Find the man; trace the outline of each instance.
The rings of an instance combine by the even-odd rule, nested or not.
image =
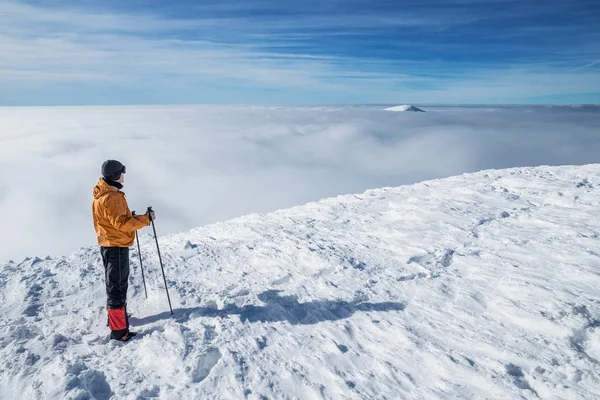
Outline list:
[[[107,297],[107,307],[109,326],[111,330],[111,340],[129,341],[137,332],[130,332],[126,305],[129,271],[129,247],[133,245],[135,238],[135,231],[149,225],[155,217],[154,211],[149,214],[136,216],[132,215],[122,190],[126,169],[123,164],[115,160],[106,160],[101,167],[102,177],[94,188],[92,209],[94,226],[98,239],[98,243],[101,248],[101,254],[105,270],[105,277]]]

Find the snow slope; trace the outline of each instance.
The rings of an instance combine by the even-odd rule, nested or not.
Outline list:
[[[145,233],[140,237],[150,298],[145,300],[137,256],[133,251],[130,296],[132,323],[141,334],[128,344],[109,342],[104,306],[103,273],[97,248],[83,248],[71,256],[41,260],[35,257],[0,268],[0,397],[10,399],[159,398],[338,399],[527,398],[592,399],[600,396],[600,165],[544,167],[486,171],[396,188],[387,188],[334,198],[264,215],[252,215],[159,239],[175,313],[170,317],[152,238]]]
[[[408,112],[425,112],[425,111],[414,106],[410,105],[400,105],[402,106],[397,106],[384,109],[387,111],[391,111]]]

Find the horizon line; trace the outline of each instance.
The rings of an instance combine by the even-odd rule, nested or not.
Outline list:
[[[0,108],[61,108],[84,107],[133,107],[156,106],[223,106],[246,107],[313,107],[359,106],[393,106],[410,105],[424,107],[514,107],[522,106],[535,107],[560,106],[600,107],[600,103],[444,103],[399,102],[395,103],[309,103],[295,104],[255,103],[151,103],[107,104],[58,104],[54,105],[44,104],[20,105],[0,104]]]

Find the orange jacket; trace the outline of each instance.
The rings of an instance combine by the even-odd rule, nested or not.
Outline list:
[[[92,206],[93,221],[98,240],[99,245],[105,247],[129,247],[133,245],[135,238],[135,231],[151,224],[147,215],[133,216],[127,204],[124,193],[109,184],[101,178],[98,183],[94,188],[93,193],[94,198]]]

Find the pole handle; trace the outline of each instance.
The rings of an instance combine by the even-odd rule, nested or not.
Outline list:
[[[151,206],[150,205],[147,209],[146,214],[151,222],[153,221],[151,215],[152,212],[154,212]]]

